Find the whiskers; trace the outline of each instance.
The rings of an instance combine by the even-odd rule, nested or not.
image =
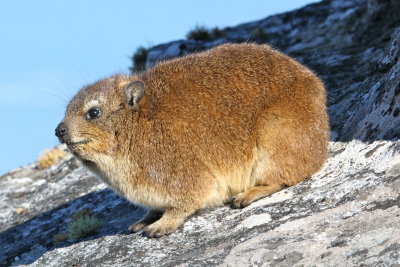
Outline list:
[[[60,73],[47,73],[47,74],[37,78],[39,84],[41,84],[41,88],[39,92],[46,105],[54,109],[65,111],[65,109],[75,94],[84,86],[88,84],[94,82],[87,68],[76,59],[72,58],[70,64],[74,71],[70,71],[68,75]]]
[[[79,88],[77,87],[73,87],[69,84],[59,79],[55,76],[47,77],[45,81],[40,82],[43,83],[43,87],[38,92],[42,101],[44,106],[53,110],[61,111],[65,111],[65,109],[69,102],[72,98],[75,93]]]
[[[45,92],[42,93],[46,96],[42,98],[45,99],[47,103],[47,106],[52,110],[61,111],[65,111],[65,109],[69,101],[69,98],[58,93],[54,91],[49,90]]]
[[[101,138],[101,135],[95,132],[91,132],[79,130],[75,133],[79,136],[79,137],[84,138],[91,140],[93,139],[97,139]]]

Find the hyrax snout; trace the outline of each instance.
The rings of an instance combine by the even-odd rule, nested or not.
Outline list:
[[[207,51],[160,63],[145,72],[131,76],[117,75],[81,89],[68,105],[65,117],[56,130],[56,134],[62,142],[67,144],[72,153],[116,191],[134,203],[148,208],[150,212],[140,221],[130,227],[132,231],[145,230],[149,236],[156,237],[173,232],[196,210],[231,201],[234,208],[245,207],[254,201],[302,181],[320,169],[327,156],[327,145],[329,133],[324,85],[312,72],[292,59],[265,45],[245,44],[226,44]]]

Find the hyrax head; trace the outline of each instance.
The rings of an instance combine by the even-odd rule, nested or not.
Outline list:
[[[64,118],[55,130],[55,133],[61,143],[65,143],[75,156],[83,160],[87,160],[92,161],[94,155],[115,153],[119,143],[117,138],[121,138],[121,134],[126,134],[129,130],[124,128],[134,127],[134,113],[144,94],[144,85],[142,81],[138,80],[132,80],[131,78],[122,76],[115,76],[97,82],[80,90],[68,105]]]

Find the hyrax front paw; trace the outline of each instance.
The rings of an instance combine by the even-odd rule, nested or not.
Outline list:
[[[136,223],[129,226],[128,229],[132,232],[138,232],[147,226],[155,222],[161,218],[162,214],[162,211],[150,210],[140,221]]]
[[[167,225],[163,225],[157,222],[146,227],[145,234],[147,237],[154,238],[158,238],[165,235],[170,234],[175,231],[178,227],[178,226]]]
[[[242,208],[246,207],[251,204],[251,202],[247,197],[246,199],[246,195],[242,193],[241,193],[236,196],[233,196],[231,199],[233,209],[234,208]]]
[[[147,226],[145,230],[145,234],[149,237],[155,237],[157,238],[171,233],[175,231],[178,227],[182,225],[185,219],[192,213],[193,213],[194,209],[189,209],[189,211],[186,209],[167,209],[159,220]]]

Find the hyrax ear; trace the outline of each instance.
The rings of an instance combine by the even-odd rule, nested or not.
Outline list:
[[[124,89],[126,98],[129,105],[129,106],[133,107],[140,103],[141,100],[144,94],[144,83],[141,81],[139,79],[128,84]]]

